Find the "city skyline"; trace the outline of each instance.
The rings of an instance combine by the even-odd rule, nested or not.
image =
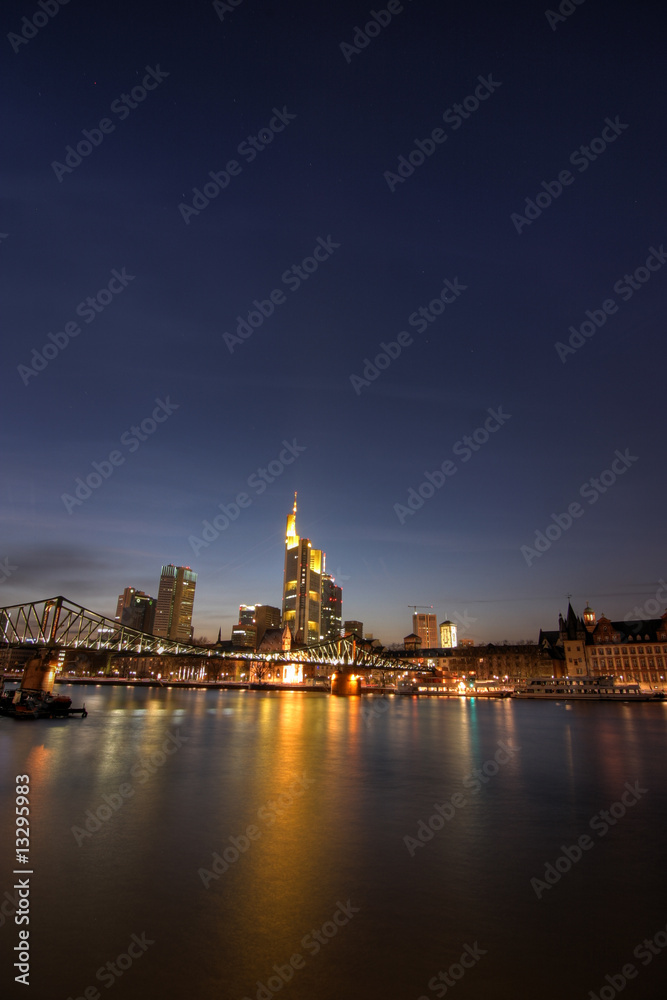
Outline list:
[[[355,617],[364,623],[364,631],[380,639],[384,645],[401,645],[404,638],[412,631],[419,633],[415,626],[416,619],[428,618],[435,633],[440,638],[443,624],[452,622],[459,639],[473,639],[477,645],[489,642],[536,642],[540,629],[551,628],[572,600],[584,613],[586,605],[592,604],[597,615],[623,620],[659,617],[667,608],[667,583],[661,578],[652,583],[643,585],[632,594],[602,592],[596,595],[567,593],[550,600],[529,596],[513,600],[472,598],[447,601],[446,605],[434,606],[431,614],[414,614],[414,605],[396,606],[391,612],[392,628],[385,631],[375,625],[372,618],[362,613]],[[233,627],[239,622],[239,609],[248,606],[232,594],[221,613],[216,613],[210,594],[203,594],[201,584],[196,597],[207,605],[208,612],[200,612],[195,599],[192,617],[193,636],[203,636],[213,643],[220,630],[224,639],[230,639]],[[120,596],[115,598],[116,611],[114,616],[105,597],[103,606],[93,606],[79,601],[93,612],[120,620],[124,595],[128,609],[130,592],[141,598],[149,598],[150,590],[159,591],[160,576],[152,584],[147,576],[143,580],[146,591],[140,586],[126,584]],[[521,604],[514,620],[519,631],[491,631],[492,615],[485,619],[479,607],[488,604]],[[117,588],[104,584],[98,579],[94,581],[102,593],[118,592]],[[352,616],[344,592],[343,618],[348,619]],[[266,599],[253,604],[275,607],[280,603]],[[272,585],[273,591],[284,588],[284,551],[283,547],[283,582]],[[24,600],[38,600],[48,595],[36,592]],[[295,529],[295,512],[293,508],[287,522]],[[250,581],[245,589],[253,593],[259,588]],[[172,564],[174,569],[185,569],[198,578],[192,567],[177,567]],[[531,610],[531,604],[537,601],[544,611]],[[63,596],[76,601],[74,593],[63,592]],[[405,628],[396,622],[400,607],[399,621],[405,621]],[[2,606],[21,602],[8,600]],[[531,632],[529,622],[535,622],[536,626]],[[132,618],[124,622],[132,627]],[[85,586],[90,589],[91,581]]]
[[[280,605],[284,514],[296,489],[303,500],[300,531],[327,551],[327,569],[345,589],[345,613],[390,642],[409,632],[408,604],[434,605],[439,618],[459,616],[476,638],[530,638],[565,606],[568,592],[618,618],[655,595],[664,572],[661,538],[664,470],[651,456],[660,453],[660,365],[642,363],[660,355],[666,255],[659,223],[665,190],[652,166],[657,116],[651,60],[661,58],[650,12],[638,10],[628,39],[624,4],[605,7],[605,34],[627,54],[633,71],[622,75],[600,53],[599,22],[585,5],[556,27],[524,4],[485,11],[483,27],[469,11],[455,14],[429,1],[410,6],[358,52],[340,48],[361,22],[355,3],[273,19],[244,5],[220,18],[214,7],[165,13],[157,37],[153,17],[132,7],[132,37],[117,14],[65,9],[10,56],[14,101],[8,112],[7,206],[1,226],[9,343],[3,395],[5,411],[3,505],[3,604],[63,593],[110,615],[125,585],[154,594],[156,566],[193,565],[199,576],[194,631],[212,637],[232,624],[241,601]],[[247,53],[260,44],[267,55],[261,73],[248,75]],[[92,35],[109,41],[88,57]]]
[[[13,846],[0,915],[7,987],[32,984],[34,996],[148,998],[213,1000],[431,998],[457,985],[461,1000],[624,996],[652,1000],[664,992],[665,888],[660,856],[667,824],[667,578],[664,542],[663,384],[667,193],[662,168],[664,17],[659,4],[585,0],[487,2],[206,0],[200,4],[71,3],[66,0],[9,0],[3,5],[5,105],[0,279],[4,309],[0,506],[0,608],[4,640],[0,718],[9,774],[2,803],[2,839]]]

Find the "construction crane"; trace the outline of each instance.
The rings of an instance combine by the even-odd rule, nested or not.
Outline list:
[[[418,608],[426,609],[428,610],[432,610],[433,606],[408,605],[408,607],[413,609],[414,614],[416,614]]]

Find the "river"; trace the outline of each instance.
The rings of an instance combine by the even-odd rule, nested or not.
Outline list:
[[[667,704],[549,703],[470,699],[336,698],[324,693],[220,691],[90,686],[59,687],[90,712],[84,720],[18,722],[0,719],[2,837],[1,994],[38,1000],[159,998],[163,1000],[265,1000],[278,995],[306,1000],[455,997],[460,1000],[611,997],[620,991],[629,1000],[661,996],[667,971],[667,873],[663,856],[667,814]],[[13,876],[15,776],[29,775],[30,875]],[[14,982],[16,881],[29,882],[29,990]]]

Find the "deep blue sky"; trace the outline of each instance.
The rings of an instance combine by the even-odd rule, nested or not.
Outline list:
[[[14,2],[3,5],[3,92],[12,99],[3,126],[2,268],[4,312],[2,605],[60,594],[113,616],[117,595],[128,585],[156,594],[162,563],[189,564],[198,574],[194,633],[228,636],[240,603],[281,603],[285,516],[299,490],[298,530],[327,552],[327,568],[344,587],[344,617],[358,619],[389,644],[412,630],[408,604],[433,605],[439,618],[459,616],[475,640],[536,638],[538,627],[552,628],[568,599],[620,618],[655,596],[664,573],[664,311],[667,265],[630,295],[613,286],[667,240],[663,157],[662,15],[655,3],[586,2],[553,31],[539,2],[456,5],[411,1],[357,54],[340,50],[382,5],[244,2],[220,18],[211,3],[165,5],[152,12],[128,3],[68,4],[15,53],[8,38],[38,6]],[[414,338],[385,371],[357,394],[350,378],[403,330]],[[223,336],[276,288],[284,291],[271,316],[231,353]],[[252,501],[217,539],[195,553],[189,540],[241,491]],[[457,470],[418,511],[401,519],[394,508],[449,458]],[[572,182],[519,234],[510,217],[568,168]],[[619,308],[563,363],[555,347],[609,298]],[[233,159],[241,168],[211,203],[186,223],[179,208]],[[436,129],[447,138],[392,192],[385,175]],[[80,506],[61,499],[116,450],[124,460]],[[37,375],[25,375],[33,352],[73,321],[81,331]],[[285,440],[306,449],[259,495],[247,479],[279,456]],[[452,449],[499,408],[510,417],[468,461]],[[578,501],[581,514],[539,557],[521,554],[557,516]],[[76,312],[78,304],[108,286],[113,270],[133,276],[91,323]],[[106,117],[114,126],[71,173],[52,167]],[[446,279],[463,290],[422,333],[408,318],[440,293]],[[610,467],[617,450],[633,459],[595,503],[580,495],[580,486]],[[281,277],[316,248],[318,237],[339,245],[299,287]],[[138,447],[122,436],[167,398],[179,407]],[[295,116],[253,160],[237,148],[275,119],[275,109]],[[135,109],[112,105],[146,78],[147,66],[167,74]],[[494,90],[465,121],[444,113],[474,92],[482,76]],[[614,139],[584,170],[569,157],[605,130]]]

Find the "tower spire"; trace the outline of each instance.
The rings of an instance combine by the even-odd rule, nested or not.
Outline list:
[[[292,511],[288,513],[286,527],[286,544],[289,549],[299,544],[299,538],[296,532],[297,494],[295,490],[294,497],[294,501]]]

